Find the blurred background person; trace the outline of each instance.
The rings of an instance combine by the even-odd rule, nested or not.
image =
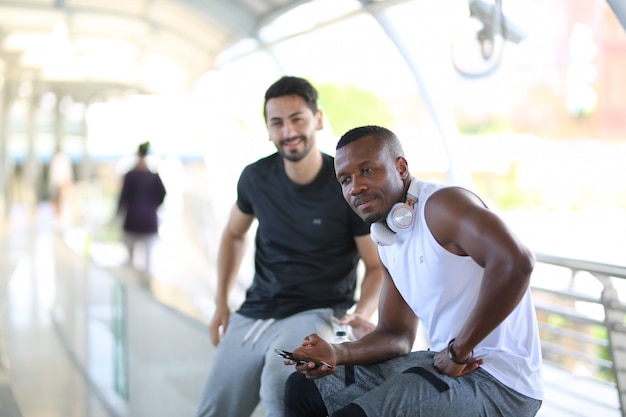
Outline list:
[[[51,159],[49,166],[48,176],[49,198],[54,214],[57,228],[64,226],[64,205],[67,201],[74,179],[72,165],[70,158],[64,153],[60,147],[57,147],[54,154]]]
[[[146,142],[139,145],[137,153],[137,161],[134,167],[124,175],[122,187],[119,198],[117,209],[117,215],[123,219],[123,239],[128,251],[128,261],[131,266],[135,266],[135,255],[138,243],[143,244],[145,257],[144,270],[148,274],[151,270],[151,250],[158,233],[158,210],[164,200],[166,193],[164,185],[158,173],[151,171],[146,162],[146,157],[149,151],[150,143]]]

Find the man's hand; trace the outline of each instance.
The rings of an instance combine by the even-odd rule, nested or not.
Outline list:
[[[449,358],[447,349],[445,349],[437,353],[434,358],[434,366],[440,373],[452,377],[457,377],[469,374],[478,368],[484,362],[483,359],[470,358],[467,364],[458,364],[454,362]]]
[[[220,342],[223,334],[225,333],[228,326],[230,314],[230,310],[227,306],[221,307],[218,306],[212,319],[209,325],[209,329],[211,340],[214,346],[217,346]]]
[[[300,365],[296,365],[296,370],[305,374],[308,379],[318,379],[331,374],[337,369],[335,352],[333,346],[321,338],[315,333],[305,337],[301,346],[293,351],[294,356],[305,358],[325,363],[329,365],[316,366],[313,361]]]
[[[357,314],[346,314],[341,318],[340,323],[342,325],[347,325],[351,327],[351,331],[354,337],[358,339],[371,332],[375,329],[375,325],[366,319],[361,316]]]

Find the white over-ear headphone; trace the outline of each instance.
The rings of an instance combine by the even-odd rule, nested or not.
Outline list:
[[[371,224],[370,235],[373,241],[379,245],[386,246],[394,244],[397,240],[397,234],[404,234],[412,229],[415,221],[415,216],[414,207],[418,200],[419,191],[416,178],[412,178],[407,194],[406,201],[395,204],[390,211],[386,219],[386,225],[382,221]]]

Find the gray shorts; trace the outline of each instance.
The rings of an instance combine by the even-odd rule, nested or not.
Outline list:
[[[327,339],[331,339],[333,326],[338,320],[333,315],[333,308],[324,308],[305,311],[286,318],[273,321],[263,320],[269,327],[255,326],[259,321],[244,316],[236,312],[231,315],[227,331],[215,352],[205,386],[200,398],[196,417],[250,416],[260,400],[267,417],[282,417],[284,413],[284,386],[289,375],[295,371],[295,366],[284,366],[283,359],[274,353],[275,348],[293,350],[300,346],[304,337],[315,332]]]
[[[468,417],[487,416],[491,417],[500,416],[531,417],[536,415],[541,405],[541,401],[523,395],[502,384],[481,368],[464,377],[452,378],[441,374],[433,367],[433,359],[435,352],[421,351],[412,353],[374,365],[366,366],[340,366],[334,374],[315,381],[322,395],[325,404],[330,414],[351,403],[358,404],[369,417],[387,416],[406,417],[426,416],[431,417],[443,416]]]

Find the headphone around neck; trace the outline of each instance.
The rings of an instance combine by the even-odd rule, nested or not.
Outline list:
[[[370,236],[374,242],[381,246],[387,246],[396,243],[398,239],[398,234],[404,234],[413,229],[415,218],[415,204],[417,203],[419,191],[418,186],[418,181],[412,177],[407,194],[406,201],[397,203],[393,206],[388,214],[385,222],[377,222],[372,224],[370,230]]]

